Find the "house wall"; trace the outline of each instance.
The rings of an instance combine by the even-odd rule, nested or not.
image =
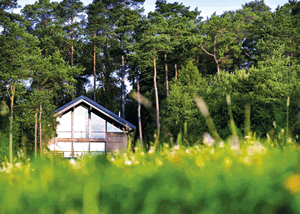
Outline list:
[[[121,133],[107,132],[106,135],[106,139],[102,139],[98,141],[105,142],[106,144],[106,151],[113,151],[117,150],[122,151],[127,151],[127,149],[128,141],[126,133]],[[48,144],[48,146],[49,148],[51,144],[55,144],[57,142],[57,138],[53,137]],[[89,138],[83,140],[86,142],[89,142],[89,140],[96,141],[93,139],[87,139]]]
[[[106,151],[115,151],[113,150],[125,151],[127,150],[127,146],[128,142],[127,135],[125,133],[121,133],[107,132],[106,145]]]
[[[61,115],[56,115],[58,116],[57,120],[59,123],[57,127],[57,131],[58,137],[52,138],[48,145],[51,151],[64,151],[66,155],[78,153],[88,151],[86,150],[90,148],[91,143],[99,143],[99,144],[105,142],[105,150],[106,152],[118,150],[121,151],[127,151],[127,143],[128,145],[127,135],[125,131],[125,128],[108,117],[85,104],[74,105],[74,106],[66,112]],[[102,152],[102,148],[100,145],[101,150],[97,150],[96,144],[92,147],[97,151]],[[74,147],[76,142],[76,148]],[[88,141],[90,144],[87,144]]]

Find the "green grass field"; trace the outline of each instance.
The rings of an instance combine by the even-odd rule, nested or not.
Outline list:
[[[35,160],[17,160],[14,164],[4,163],[0,175],[0,213],[66,213],[70,214],[81,213],[154,213],[264,213],[300,213],[300,181],[299,148],[291,139],[282,149],[274,142],[259,143],[254,139],[248,138],[238,147],[230,147],[228,142],[216,146],[198,145],[193,147],[175,146],[171,148],[165,143],[156,153],[152,147],[147,153],[136,147],[136,151],[122,154],[115,152],[106,156],[90,157],[85,157],[78,160],[53,159],[46,157]]]

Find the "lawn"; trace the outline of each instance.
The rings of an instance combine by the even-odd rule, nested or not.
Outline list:
[[[207,144],[197,145],[190,147],[179,145],[171,147],[167,144],[162,144],[158,152],[152,146],[147,153],[140,148],[135,148],[135,152],[120,153],[116,151],[105,156],[90,157],[86,156],[77,160],[55,159],[46,156],[33,160],[26,159],[19,157],[12,166],[10,163],[3,163],[0,179],[0,213],[114,213],[255,213],[300,213],[300,201],[299,148],[291,138],[284,147],[279,147],[276,141],[260,141],[253,138],[247,138],[238,146],[230,146],[230,142],[215,144],[211,146]]]

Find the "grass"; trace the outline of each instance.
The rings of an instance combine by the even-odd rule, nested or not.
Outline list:
[[[86,156],[77,160],[62,159],[44,156],[33,160],[19,158],[14,164],[3,162],[0,174],[0,213],[82,214],[99,213],[123,214],[146,213],[144,214],[169,213],[203,214],[222,213],[300,213],[300,148],[293,139],[289,137],[287,128],[274,137],[268,136],[266,140],[260,140],[250,133],[250,106],[245,107],[245,138],[238,137],[232,114],[229,95],[227,99],[232,135],[227,141],[223,141],[218,134],[205,103],[201,98],[196,96],[195,100],[206,121],[213,138],[204,138],[202,144],[197,143],[193,146],[183,146],[188,135],[186,129],[178,137],[178,145],[172,147],[157,140],[154,144],[159,146],[152,147],[147,152],[138,147],[134,148],[134,153],[130,149],[125,153],[114,152],[103,156],[92,157]]]
[[[192,147],[178,146],[171,148],[165,143],[158,152],[151,148],[147,153],[135,147],[136,152],[119,153],[115,152],[106,156],[86,157],[75,161],[48,158],[18,161],[12,165],[4,162],[0,178],[0,213],[114,213],[246,213],[295,213],[300,212],[299,204],[300,200],[299,148],[292,139],[285,147],[280,148],[271,141],[260,143],[251,138],[246,138],[241,144],[240,150],[231,146],[227,141],[219,146],[197,145]]]

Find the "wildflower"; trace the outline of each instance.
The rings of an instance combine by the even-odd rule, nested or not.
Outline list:
[[[143,157],[145,153],[143,152],[141,152],[141,154]]]
[[[193,146],[199,151],[200,151],[200,149],[198,145]]]
[[[131,165],[132,163],[130,160],[126,160],[125,163],[125,165]]]
[[[195,161],[195,164],[199,167],[204,167],[205,165],[204,161],[203,160],[200,156],[198,156]]]
[[[111,160],[113,162],[116,160],[112,157]]]
[[[238,145],[234,145],[229,148],[232,150],[239,150],[239,146]]]
[[[219,142],[219,146],[217,147],[224,148],[224,142]]]
[[[215,154],[215,150],[212,148],[210,151],[211,154]]]
[[[14,165],[18,168],[21,168],[22,163],[21,165],[21,163],[17,163]]]
[[[172,148],[175,150],[179,150],[180,149],[179,145],[176,145]]]
[[[190,150],[188,149],[187,148],[185,152],[188,154],[190,154]]]
[[[247,149],[247,153],[250,155],[255,153],[259,153],[261,154],[266,153],[267,149],[266,151],[266,148],[261,145],[262,144],[257,143],[253,145],[248,147]]]
[[[298,193],[300,190],[300,176],[298,175],[294,175],[290,176],[290,177],[286,179],[285,183],[285,187],[293,194]]]
[[[251,161],[250,157],[246,156],[248,157],[246,157],[243,159],[243,163],[247,164],[248,165],[252,164],[251,163]]]
[[[224,160],[224,164],[226,167],[230,167],[232,164],[232,160],[229,158],[225,158]]]
[[[216,142],[215,141],[211,136],[209,133],[205,133],[203,136],[203,144],[210,146],[214,146],[212,145]]]
[[[151,146],[149,151],[147,152],[150,154],[155,152],[154,148],[155,147]]]
[[[157,166],[161,166],[163,164],[161,160],[157,158],[155,159],[156,165]]]

